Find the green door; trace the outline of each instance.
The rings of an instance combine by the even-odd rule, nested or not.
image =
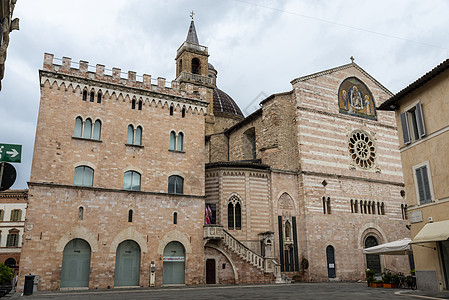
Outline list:
[[[181,243],[177,242],[171,242],[164,248],[163,261],[163,284],[184,284],[185,276],[185,252],[184,247]]]
[[[63,257],[61,277],[61,283],[60,285],[62,288],[67,287],[88,287],[89,285],[90,260],[91,256],[91,249],[89,244],[85,240],[79,239],[72,239],[65,247],[63,253]]]
[[[140,247],[135,241],[127,240],[119,244],[117,248],[116,256],[115,273],[115,277],[114,286],[139,286],[140,264]]]

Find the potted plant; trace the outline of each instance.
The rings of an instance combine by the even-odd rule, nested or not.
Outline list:
[[[372,286],[371,284],[375,281],[374,274],[375,276],[375,272],[373,270],[367,269],[366,272],[366,279],[368,286]]]
[[[380,280],[373,280],[375,281],[371,283],[372,288],[373,287],[380,288],[382,287],[382,281]]]
[[[0,295],[4,295],[9,293],[11,291],[12,287],[12,280],[14,276],[12,269],[7,266],[3,263],[0,263]]]
[[[386,271],[382,273],[382,284],[384,288],[395,288],[396,286],[393,281],[393,276],[391,272],[390,271]]]

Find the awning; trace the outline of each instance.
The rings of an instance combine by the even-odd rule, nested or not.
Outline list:
[[[406,238],[404,239],[403,239],[387,243],[364,249],[363,252],[365,254],[370,254],[393,255],[407,255],[411,253],[413,253],[409,244],[411,240],[412,239]]]
[[[449,220],[444,220],[446,221],[441,221],[427,224],[423,227],[415,237],[411,243],[411,244],[442,241],[448,240],[449,236]]]

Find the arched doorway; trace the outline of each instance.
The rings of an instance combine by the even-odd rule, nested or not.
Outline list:
[[[366,261],[367,269],[374,271],[376,276],[380,276],[382,272],[381,267],[380,256],[378,255],[367,254],[366,257]],[[369,236],[365,239],[364,248],[366,248],[373,247],[379,245],[378,241],[377,240],[374,236]]]
[[[66,245],[63,251],[63,256],[61,278],[60,287],[88,287],[89,285],[90,262],[91,256],[91,247],[85,240],[81,239],[73,239]]]
[[[173,241],[167,244],[164,250],[163,255],[163,284],[184,284],[185,278],[185,251],[184,247],[181,243]]]
[[[334,247],[330,245],[326,248],[327,267],[328,269],[328,278],[336,278],[335,260]]]
[[[117,248],[116,254],[115,273],[114,286],[139,286],[140,268],[140,262],[141,250],[139,245],[134,241],[130,240],[126,240],[119,244]]]

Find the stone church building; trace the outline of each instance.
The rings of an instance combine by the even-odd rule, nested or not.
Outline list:
[[[262,101],[260,109],[245,118],[234,100],[217,87],[217,71],[209,62],[208,48],[199,44],[193,20],[186,39],[176,52],[176,77],[168,87],[165,78],[152,79],[150,75],[138,76],[130,70],[125,77],[119,68],[108,70],[102,65],[90,66],[85,60],[75,64],[65,56],[60,63],[50,54],[45,54],[43,68],[39,71],[41,96],[29,192],[19,284],[23,288],[24,274],[39,274],[39,290],[55,290],[69,288],[103,288],[125,286],[157,286],[175,284],[218,284],[280,282],[288,278],[315,281],[364,279],[367,267],[379,273],[385,268],[408,272],[408,257],[363,255],[362,248],[403,238],[408,236],[402,175],[394,113],[375,109],[393,94],[353,62],[339,67],[291,80],[291,91],[272,95]]]

